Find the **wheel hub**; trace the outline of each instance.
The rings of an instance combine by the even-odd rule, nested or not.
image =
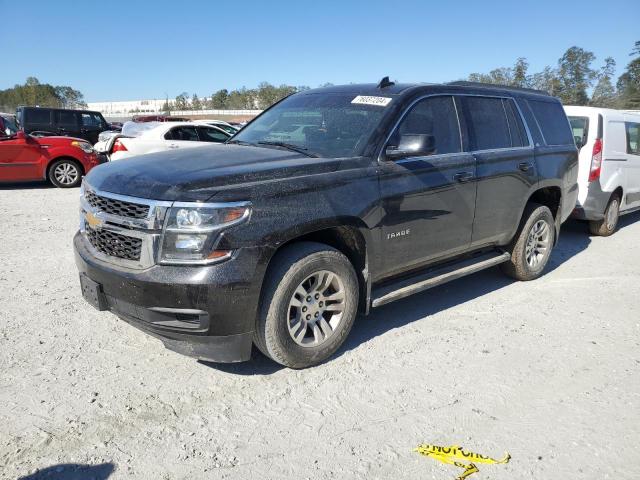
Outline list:
[[[289,303],[289,312],[288,325],[291,338],[298,344],[305,347],[321,345],[331,337],[342,320],[345,304],[345,294],[343,282],[336,273],[324,270],[313,273],[298,285]]]
[[[548,224],[545,220],[538,220],[532,227],[529,233],[525,247],[525,258],[528,265],[533,268],[537,267],[545,258],[548,254],[550,245],[550,228]]]
[[[54,171],[54,175],[56,179],[60,184],[67,185],[71,185],[77,180],[78,176],[78,171],[76,167],[68,163],[62,163],[56,167]]]

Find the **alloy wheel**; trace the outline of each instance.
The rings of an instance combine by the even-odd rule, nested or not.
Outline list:
[[[607,210],[606,219],[606,225],[608,230],[613,230],[616,225],[619,212],[619,202],[617,198],[614,198],[609,206]]]
[[[337,274],[323,269],[310,275],[298,285],[289,303],[288,331],[291,337],[297,344],[306,347],[316,347],[324,343],[334,334],[342,319],[345,309],[345,290],[343,282]]]
[[[531,229],[528,236],[525,249],[525,256],[527,264],[532,268],[538,267],[548,254],[550,245],[550,225],[544,220],[538,220]]]
[[[63,185],[72,185],[77,181],[80,174],[77,167],[70,163],[64,163],[59,164],[55,168],[53,174],[57,182]]]

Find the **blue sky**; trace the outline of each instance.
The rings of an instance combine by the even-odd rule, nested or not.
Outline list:
[[[413,1],[393,0],[253,1],[129,1],[0,0],[0,36],[3,40],[0,67],[0,90],[23,82],[27,76],[36,76],[41,82],[71,86],[82,91],[88,101],[174,97],[183,91],[204,96],[220,88],[254,87],[262,81],[315,87],[322,83],[377,82],[384,74],[403,82],[442,82],[466,77],[470,72],[485,72],[499,66],[511,66],[519,55],[528,58],[533,72],[554,64],[567,48],[576,44],[597,54],[596,67],[609,55],[618,62],[618,75],[627,63],[633,43],[640,38],[637,0],[579,1]]]

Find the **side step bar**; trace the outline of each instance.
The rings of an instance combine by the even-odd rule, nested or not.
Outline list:
[[[449,264],[441,267],[392,284],[375,289],[372,293],[372,302],[371,306],[375,308],[386,304],[465,276],[510,260],[511,256],[508,252],[491,252],[468,259],[453,264]]]

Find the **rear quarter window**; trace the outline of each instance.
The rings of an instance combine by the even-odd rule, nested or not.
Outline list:
[[[554,102],[534,100],[527,100],[540,128],[546,144],[549,145],[574,145],[574,138],[565,113],[563,108],[559,102]]]
[[[45,109],[35,109],[31,110],[27,110],[25,113],[25,122],[33,124],[44,124],[49,125],[51,122],[51,110]]]

